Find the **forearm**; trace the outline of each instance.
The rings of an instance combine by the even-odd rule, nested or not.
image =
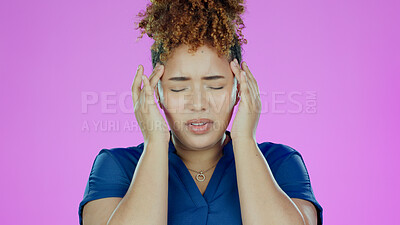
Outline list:
[[[144,224],[153,225],[160,225],[167,224],[168,196],[168,143],[149,141],[147,145],[145,142],[144,150],[139,160],[132,179],[131,184],[126,194],[119,204],[109,220],[108,225],[112,225],[116,224],[121,225],[140,225]]]
[[[274,178],[267,162],[254,140],[243,139],[241,140],[233,140],[233,150],[234,152],[238,186],[243,224],[247,225],[270,224],[289,225],[304,224],[303,216],[291,199],[285,194],[276,182]]]

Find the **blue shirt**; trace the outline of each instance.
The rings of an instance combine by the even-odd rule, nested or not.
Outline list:
[[[233,149],[231,139],[223,148],[223,155],[218,162],[203,196],[199,190],[192,176],[177,153],[171,139],[168,148],[169,154],[168,209],[168,225],[241,225],[242,223],[238,190]],[[143,142],[136,147],[102,149],[94,160],[82,201],[79,206],[79,220],[82,225],[82,209],[87,202],[98,199],[110,197],[124,197],[130,185],[135,169],[144,147]],[[315,198],[311,185],[309,176],[302,157],[299,152],[286,145],[269,142],[256,143],[267,161],[276,181],[283,191],[291,198],[299,198],[312,202],[316,208],[318,217],[318,225],[322,224],[322,208]],[[230,131],[226,131],[226,135],[230,135]]]

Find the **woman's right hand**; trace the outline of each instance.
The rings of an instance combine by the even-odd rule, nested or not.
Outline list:
[[[157,83],[160,79],[164,72],[164,66],[158,63],[157,65],[148,79],[143,73],[144,69],[142,65],[139,65],[134,80],[132,87],[132,94],[134,110],[135,116],[140,127],[145,142],[148,142],[149,140],[166,141],[168,142],[170,138],[169,130],[166,122],[162,116],[154,100],[154,93],[155,87]],[[143,88],[141,88],[142,80],[143,82]]]

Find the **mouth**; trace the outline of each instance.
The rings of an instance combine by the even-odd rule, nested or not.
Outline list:
[[[202,126],[208,123],[213,123],[213,121],[209,119],[203,118],[199,119],[193,119],[186,122],[186,125],[198,126]]]
[[[211,129],[213,121],[209,119],[203,118],[201,119],[195,119],[187,121],[186,124],[191,132],[195,134],[202,134],[206,133]]]

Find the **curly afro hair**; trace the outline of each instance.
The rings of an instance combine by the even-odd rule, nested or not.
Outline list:
[[[154,68],[157,63],[164,64],[170,56],[172,51],[181,44],[185,44],[189,46],[189,53],[195,53],[198,47],[205,45],[216,48],[219,57],[224,56],[231,62],[236,57],[240,63],[242,59],[241,53],[242,49],[242,43],[247,44],[247,40],[243,38],[242,29],[245,28],[240,15],[244,13],[245,9],[243,5],[243,0],[151,0],[151,4],[147,4],[146,12],[140,12],[137,16],[141,19],[135,28],[141,30],[141,35],[136,39],[139,40],[146,34],[155,41],[151,47],[152,66]]]

